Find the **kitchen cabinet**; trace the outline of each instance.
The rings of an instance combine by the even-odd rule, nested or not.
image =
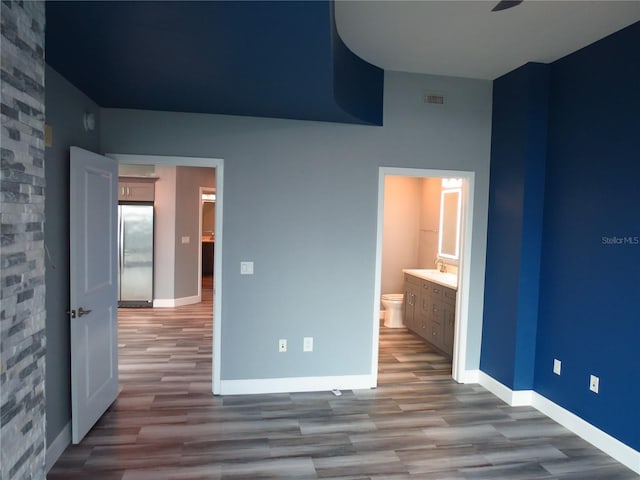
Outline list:
[[[202,240],[202,275],[204,276],[213,275],[214,255],[214,242],[211,240]]]
[[[448,356],[452,356],[455,328],[455,312],[456,290],[409,274],[405,274],[405,326]]]
[[[138,201],[153,202],[155,194],[155,178],[122,177],[119,177],[118,192],[118,201]]]

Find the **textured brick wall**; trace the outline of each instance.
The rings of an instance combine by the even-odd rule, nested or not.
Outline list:
[[[0,479],[45,479],[45,404],[44,399],[45,307],[43,226],[44,222],[44,2],[3,0],[1,4],[1,98],[0,249],[0,361]]]

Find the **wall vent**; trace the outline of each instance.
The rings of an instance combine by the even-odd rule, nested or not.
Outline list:
[[[424,96],[424,103],[430,104],[443,105],[444,103],[444,95],[435,93],[426,93]]]

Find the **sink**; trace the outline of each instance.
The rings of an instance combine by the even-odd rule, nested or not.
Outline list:
[[[457,289],[458,279],[456,274],[448,272],[441,272],[436,269],[404,269],[403,272],[426,280],[433,281],[449,288]]]

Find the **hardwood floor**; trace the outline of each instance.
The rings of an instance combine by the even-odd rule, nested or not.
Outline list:
[[[341,397],[328,392],[215,397],[211,393],[212,294],[209,282],[201,304],[173,309],[122,309],[119,314],[120,372],[121,393],[113,405],[79,446],[69,446],[48,475],[49,480],[68,479],[115,480],[160,480],[288,478],[393,479],[427,479],[440,480],[491,479],[624,480],[640,477],[530,407],[509,407],[478,385],[458,385],[450,379],[451,363],[405,329],[381,328],[379,387],[373,390],[344,391]]]

